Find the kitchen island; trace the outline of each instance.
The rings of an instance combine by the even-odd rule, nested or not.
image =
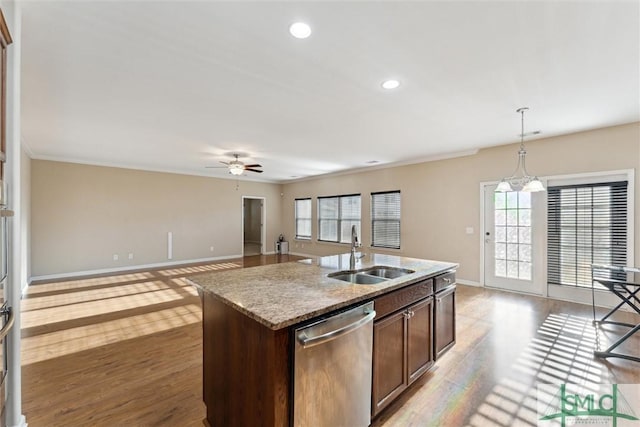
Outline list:
[[[369,254],[358,260],[355,269],[360,270],[376,266],[402,269],[409,274],[368,285],[356,284],[330,277],[332,273],[351,269],[353,260],[348,254],[302,261],[205,274],[190,278],[202,297],[203,319],[203,396],[207,409],[206,423],[212,426],[244,426],[248,425],[289,426],[292,412],[292,369],[292,331],[296,326],[364,302],[373,301],[377,312],[377,300],[385,314],[402,309],[411,302],[408,298],[417,292],[432,305],[435,278],[447,276],[447,283],[451,282],[458,264],[378,254]],[[429,322],[429,334],[435,329]],[[432,364],[434,352],[429,349]]]

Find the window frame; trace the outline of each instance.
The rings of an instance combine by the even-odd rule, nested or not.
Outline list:
[[[361,193],[356,193],[352,194],[348,194],[329,196],[317,196],[317,227],[318,225],[317,241],[321,242],[343,244],[350,244],[349,242],[343,241],[342,230],[342,221],[358,221],[358,230],[361,231],[362,219],[362,197]],[[350,218],[343,218],[341,203],[343,198],[359,197],[360,201],[360,208],[359,217],[357,220]],[[321,214],[321,208],[322,200],[327,200],[330,199],[336,199],[337,203],[337,218],[324,218]],[[337,237],[336,240],[332,240],[322,239],[322,221],[336,221],[336,233]],[[360,233],[358,233],[358,234],[360,238]]]
[[[312,211],[312,197],[307,197],[303,198],[294,198],[294,214],[295,240],[311,240],[313,231],[312,224],[313,224]],[[298,214],[298,202],[302,202],[304,201],[308,201],[310,205],[309,208],[309,218],[301,218]],[[301,220],[309,220],[309,235],[303,235],[299,234],[298,221]]]
[[[401,249],[401,224],[402,212],[401,207],[402,205],[401,190],[392,190],[390,191],[370,192],[371,206],[370,210],[371,230],[371,247],[386,249]],[[374,219],[374,206],[375,196],[386,194],[398,194],[398,219]],[[376,222],[382,222],[393,223],[397,222],[398,226],[398,245],[396,246],[376,244],[376,237],[375,228]]]

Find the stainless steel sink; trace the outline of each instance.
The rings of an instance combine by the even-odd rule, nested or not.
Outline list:
[[[358,284],[363,284],[370,285],[383,283],[388,280],[396,278],[416,272],[412,270],[396,267],[378,266],[374,266],[363,269],[352,271],[339,271],[328,275],[328,277],[347,282]]]
[[[374,267],[366,269],[362,272],[368,275],[390,279],[394,279],[405,275],[414,273],[414,270],[407,269],[394,267]]]
[[[339,272],[328,275],[329,277],[340,280],[357,284],[368,284],[366,285],[378,284],[386,281],[387,279],[381,277],[371,276],[366,274],[358,273],[347,273]]]

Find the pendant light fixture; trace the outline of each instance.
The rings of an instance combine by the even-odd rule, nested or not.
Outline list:
[[[518,152],[518,163],[515,171],[512,176],[503,178],[496,188],[495,192],[523,191],[524,192],[535,192],[546,191],[541,181],[535,176],[530,176],[527,171],[525,163],[526,153],[524,142],[524,114],[528,109],[528,107],[522,107],[515,111],[521,114],[521,135],[520,148]]]

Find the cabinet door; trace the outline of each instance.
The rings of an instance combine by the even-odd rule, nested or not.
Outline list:
[[[407,387],[406,372],[406,331],[405,310],[396,313],[374,324],[373,366],[372,411],[374,416],[386,406]]]
[[[432,348],[432,322],[433,300],[431,297],[423,301],[415,304],[407,308],[408,316],[407,340],[408,378],[408,384],[411,384],[430,368],[434,361]]]
[[[435,323],[434,350],[436,359],[447,350],[455,343],[455,286],[453,286],[435,295]]]

